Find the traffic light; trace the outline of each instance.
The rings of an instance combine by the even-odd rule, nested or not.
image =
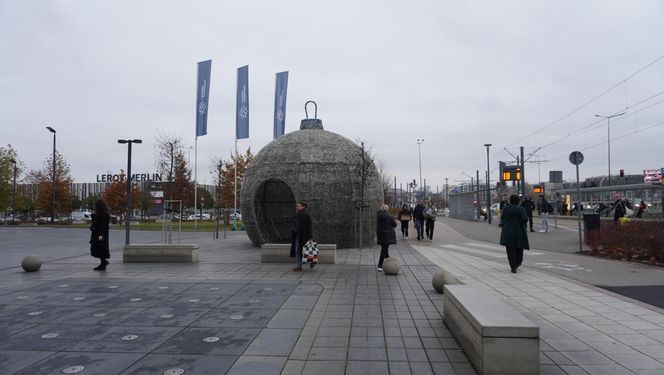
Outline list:
[[[620,169],[619,174],[620,172],[620,177],[624,177],[624,169]]]

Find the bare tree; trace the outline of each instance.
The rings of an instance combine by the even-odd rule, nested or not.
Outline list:
[[[388,176],[385,171],[385,165],[383,161],[376,156],[375,165],[376,163],[377,171],[380,180],[384,198],[385,199],[385,203],[391,206],[393,202],[394,196],[389,193],[392,188],[392,181],[391,176]]]
[[[155,139],[156,158],[155,165],[158,171],[162,174],[166,174],[166,182],[168,182],[168,186],[167,190],[169,199],[173,200],[173,193],[175,189],[173,185],[175,181],[174,169],[176,165],[176,160],[178,156],[184,154],[183,148],[184,148],[183,142],[181,138],[172,134],[168,134],[157,132]]]
[[[358,247],[361,251],[365,238],[364,237],[364,210],[370,206],[369,203],[365,199],[365,193],[371,178],[375,177],[376,169],[374,161],[375,157],[372,152],[372,148],[366,145],[365,140],[357,140],[361,147],[358,151],[358,155],[356,171],[360,181],[360,200],[355,202],[355,207],[359,212],[359,242]]]

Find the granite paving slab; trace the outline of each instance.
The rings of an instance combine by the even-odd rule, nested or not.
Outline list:
[[[147,375],[164,374],[171,369],[170,373],[175,374],[181,370],[185,371],[181,374],[189,374],[210,375],[225,374],[237,360],[238,356],[222,355],[207,356],[201,355],[183,355],[161,354],[150,354],[141,359],[129,368],[122,372],[123,375]]]
[[[178,333],[182,329],[179,327],[144,327],[122,326],[115,326],[107,329],[103,332],[82,340],[66,348],[67,351],[92,352],[113,352],[136,353],[148,353]]]
[[[72,312],[52,319],[52,323],[64,323],[78,325],[116,325],[138,314],[146,309],[145,307],[129,308],[131,307],[114,307],[106,306],[102,307],[92,306],[79,308]]]
[[[245,308],[221,307],[209,311],[191,325],[195,327],[218,327],[241,328],[262,328],[266,326],[277,310],[275,309],[253,309],[249,307]]]
[[[201,308],[178,305],[171,307],[162,307],[160,306],[142,309],[129,316],[123,318],[114,324],[122,326],[153,326],[158,327],[162,326],[167,327],[185,327],[190,325],[211,310],[208,308]]]
[[[241,355],[261,330],[253,328],[186,328],[163,344],[156,348],[154,352],[159,353],[190,354],[196,354],[213,355],[220,354]]]
[[[291,352],[295,344],[299,337],[300,333],[300,329],[263,329],[253,341],[244,353],[246,355],[284,356],[288,356]]]
[[[0,342],[0,349],[25,350],[50,351],[59,351],[69,347],[89,337],[99,334],[102,334],[111,327],[98,326],[66,325],[61,324],[57,325],[53,324],[41,324],[10,336]]]
[[[230,375],[279,375],[281,372],[287,360],[287,357],[257,356],[241,356],[227,374]]]
[[[26,351],[0,350],[0,373],[5,374],[12,374],[18,371],[54,354],[56,352],[40,351]]]
[[[100,375],[117,374],[137,360],[142,356],[141,354],[121,353],[82,353],[68,352],[66,353],[58,353],[44,360],[26,368],[16,373],[18,375],[55,374],[71,373],[78,369],[80,374],[93,375]],[[80,370],[81,365],[84,369]]]

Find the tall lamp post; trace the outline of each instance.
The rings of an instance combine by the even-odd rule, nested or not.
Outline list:
[[[13,188],[12,207],[13,221],[17,220],[16,219],[16,185],[17,165],[17,161],[11,157],[10,162],[13,163]]]
[[[610,144],[610,119],[616,117],[621,116],[625,114],[625,112],[621,112],[621,113],[605,116],[596,114],[595,117],[598,117],[603,118],[607,120],[607,134],[608,156],[608,184],[610,187],[611,183],[611,156],[610,149],[611,151]]]
[[[128,144],[128,153],[127,176],[127,189],[126,187],[127,195],[127,202],[125,218],[125,222],[126,240],[125,244],[129,246],[130,240],[130,215],[132,202],[131,189],[131,157],[132,143],[136,143],[139,144],[143,141],[139,139],[135,139],[131,140],[118,140],[117,142],[120,144]]]
[[[417,139],[418,149],[419,170],[420,184],[423,198],[424,196],[424,191],[425,187],[422,184],[422,179],[421,160],[421,145],[424,141],[424,139]]]
[[[56,190],[56,186],[55,188],[56,182],[56,130],[49,126],[45,127],[53,134],[53,143],[52,166],[52,204],[51,221],[52,225],[55,221],[55,210]]]
[[[483,145],[486,147],[487,153],[487,174],[486,178],[487,182],[487,187],[486,198],[488,222],[490,225],[492,222],[491,202],[490,193],[490,169],[489,152],[489,148],[493,145],[488,143]]]

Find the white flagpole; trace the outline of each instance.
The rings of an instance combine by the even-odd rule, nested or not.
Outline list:
[[[197,229],[197,176],[197,142],[198,136],[196,136],[195,139],[195,155],[194,176],[194,228]]]
[[[233,219],[235,229],[237,230],[237,164],[238,160],[237,143],[237,136],[236,134],[235,145],[235,153],[234,174],[234,221]]]

